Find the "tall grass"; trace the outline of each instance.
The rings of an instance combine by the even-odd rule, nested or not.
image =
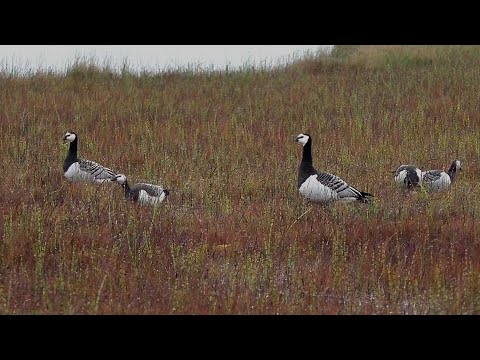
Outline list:
[[[319,54],[280,68],[217,72],[166,71],[158,74],[111,71],[88,61],[75,63],[65,74],[38,71],[22,77],[5,70],[0,75],[0,143],[2,178],[0,185],[0,312],[11,314],[178,314],[266,314],[476,314],[480,312],[479,158],[480,48],[467,46],[429,47],[360,47],[334,50],[331,56]],[[68,148],[60,141],[66,130],[79,133],[79,156],[99,162],[127,175],[133,181],[157,182],[173,189],[171,196],[158,210],[125,203],[121,188],[114,184],[98,186],[70,183],[63,178],[62,163]],[[318,207],[298,219],[308,208],[296,189],[296,176],[302,150],[292,137],[303,131],[312,134],[315,167],[335,173],[353,185],[376,196],[372,206],[335,204],[331,215]],[[390,171],[403,163],[414,163],[423,168],[446,168],[456,157],[464,163],[464,170],[447,193],[405,195],[394,187]]]

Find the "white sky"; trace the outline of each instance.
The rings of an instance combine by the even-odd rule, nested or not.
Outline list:
[[[120,67],[125,59],[133,70],[145,69],[150,70],[155,70],[192,64],[199,65],[203,68],[209,68],[224,69],[227,63],[232,68],[237,68],[246,63],[257,65],[264,62],[268,65],[274,65],[286,61],[292,56],[301,57],[305,51],[316,51],[321,48],[326,49],[331,48],[331,45],[0,45],[0,68],[12,66],[20,70],[32,70],[40,68],[45,69],[51,68],[61,71],[65,70],[66,66],[72,63],[76,56],[96,57],[101,65],[108,59],[115,69]]]

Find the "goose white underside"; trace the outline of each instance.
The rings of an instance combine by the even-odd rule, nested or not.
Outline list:
[[[347,202],[356,200],[356,198],[345,198],[339,199],[337,192],[324,185],[317,180],[317,175],[312,175],[306,179],[304,183],[300,186],[299,191],[305,198],[313,202],[326,203],[338,200]]]
[[[138,199],[139,203],[147,205],[159,205],[165,198],[166,197],[165,192],[163,192],[158,196],[152,196],[148,194],[145,190],[140,190],[139,193],[139,197]]]
[[[401,170],[398,175],[396,175],[394,179],[395,183],[399,184],[400,185],[404,185],[404,182],[407,174],[407,170]]]
[[[442,172],[440,176],[437,180],[433,181],[425,181],[424,184],[427,188],[428,189],[432,191],[439,191],[446,190],[451,184],[451,179],[449,175],[445,172]],[[425,173],[422,174],[425,175]]]
[[[68,169],[64,174],[64,175],[69,181],[76,182],[91,182],[99,184],[100,184],[110,180],[107,179],[98,179],[94,177],[91,173],[81,170],[80,165],[78,162],[74,162]]]

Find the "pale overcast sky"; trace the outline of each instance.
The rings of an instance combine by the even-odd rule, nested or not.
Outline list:
[[[132,69],[137,70],[145,69],[156,70],[170,67],[185,66],[189,64],[200,64],[202,68],[209,68],[224,69],[227,63],[232,68],[237,68],[246,62],[257,65],[264,62],[268,65],[274,65],[286,60],[292,56],[302,56],[305,51],[316,51],[320,49],[329,49],[332,45],[0,45],[0,61],[3,68],[13,66],[22,70],[44,69],[51,68],[62,71],[78,56],[94,57],[99,60],[99,65],[103,64],[105,59],[110,59],[111,64],[118,69],[126,58]]]

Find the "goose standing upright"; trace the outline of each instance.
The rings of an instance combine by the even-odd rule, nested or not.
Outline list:
[[[158,205],[169,195],[170,191],[162,187],[162,186],[144,183],[138,183],[130,187],[130,186],[125,175],[121,174],[117,174],[112,181],[118,182],[124,189],[126,199],[131,201],[140,203],[141,204]]]
[[[348,185],[345,181],[335,175],[329,173],[318,171],[313,167],[312,155],[311,151],[312,147],[312,139],[310,135],[306,134],[300,134],[296,137],[295,141],[303,145],[303,153],[302,160],[298,174],[298,184],[299,192],[309,201],[326,204],[336,201],[345,202],[352,202],[357,201],[367,203],[370,201],[368,197],[373,197],[373,195],[368,193],[359,191],[353,187]]]
[[[460,160],[454,160],[451,164],[450,168],[447,172],[440,170],[433,170],[427,171],[422,173],[422,182],[427,189],[431,191],[439,191],[447,189],[455,179],[458,171],[462,171],[461,164]]]
[[[420,187],[422,180],[422,172],[417,166],[413,165],[401,165],[394,173],[394,181],[399,185],[407,189],[414,189]]]
[[[64,176],[71,181],[77,182],[81,181],[88,182],[101,183],[112,180],[117,174],[110,169],[100,165],[97,163],[89,160],[79,159],[77,155],[78,135],[73,132],[66,132],[63,138],[63,140],[70,143],[69,149],[63,165]]]

